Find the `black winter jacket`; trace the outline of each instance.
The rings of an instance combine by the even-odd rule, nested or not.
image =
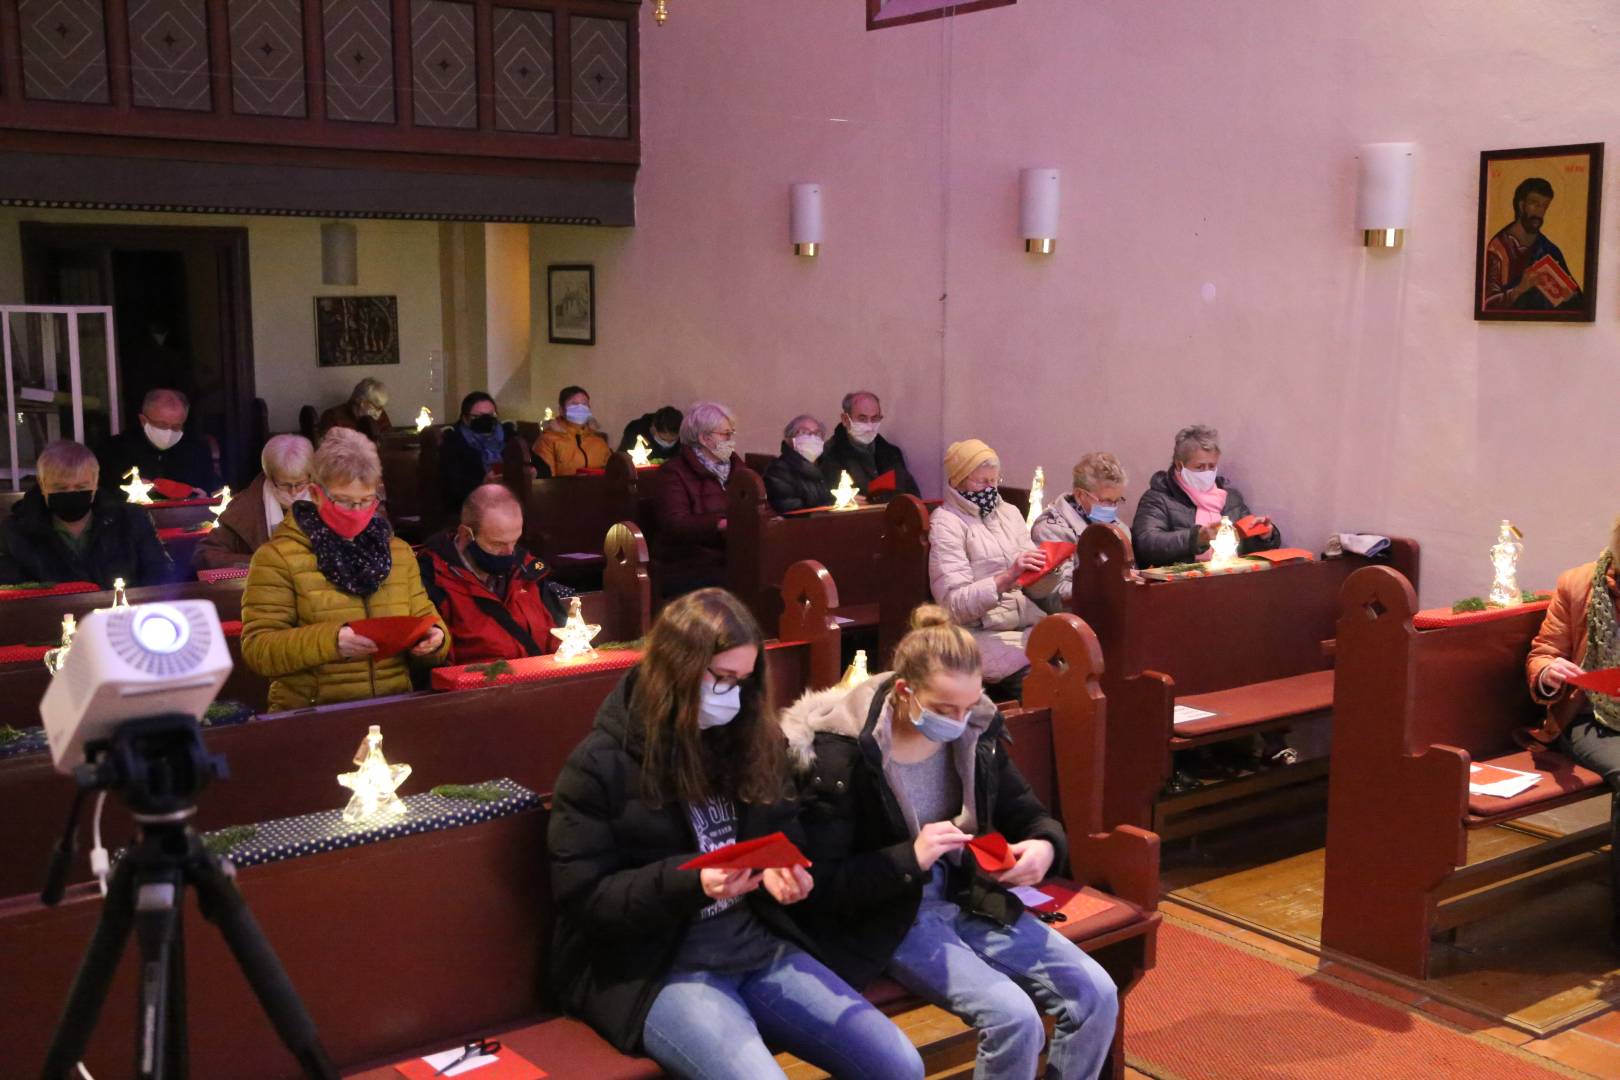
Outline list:
[[[781,453],[765,470],[762,477],[770,506],[777,514],[832,505],[833,498],[826,479],[816,464],[807,460],[794,449],[790,443],[783,441]]]
[[[809,898],[788,910],[810,938],[815,955],[853,986],[861,990],[880,974],[915,921],[928,876],[917,863],[912,834],[883,772],[882,751],[873,734],[895,677],[879,676],[850,694],[872,693],[860,734],[850,734],[846,723],[813,722],[812,756],[800,779],[801,814],[815,886]],[[975,751],[975,809],[978,835],[1000,831],[1010,843],[1039,838],[1054,845],[1054,872],[1065,864],[1067,845],[1063,828],[1037,799],[1007,753],[1005,723],[996,711],[980,734]],[[964,909],[1009,926],[1023,912],[1023,903],[964,859],[950,868],[945,896]],[[792,745],[794,741],[796,706],[783,719]],[[994,710],[986,700],[979,707]]]
[[[689,925],[710,901],[702,889],[699,871],[677,869],[697,854],[697,842],[683,805],[649,806],[641,796],[642,724],[628,709],[638,671],[633,667],[599,710],[594,727],[570,756],[556,783],[548,833],[552,892],[558,912],[550,977],[558,1005],[587,1021],[623,1053],[639,1053],[646,1014],[663,985]],[[803,841],[791,799],[768,805],[739,804],[738,841],[784,832],[802,848]],[[803,946],[805,941],[793,922],[763,889],[755,889],[746,900],[765,927]]]
[[[645,439],[650,449],[649,464],[661,464],[679,455],[681,448],[679,442],[667,448],[660,445],[653,434],[653,421],[656,413],[649,412],[627,424],[622,434],[617,450],[628,453],[633,449],[638,435]]]
[[[92,504],[89,542],[83,554],[76,552],[56,532],[50,512],[39,488],[33,488],[16,503],[9,518],[0,527],[0,584],[32,582],[60,583],[91,580],[104,589],[112,589],[114,579],[121,577],[129,587],[162,584],[176,579],[176,569],[144,508],[126,503],[122,492],[98,491]]]
[[[167,450],[159,449],[148,440],[142,428],[137,427],[108,439],[98,453],[100,468],[100,485],[107,489],[115,489],[124,482],[122,478],[131,468],[138,467],[145,482],[160,478],[177,481],[211,493],[219,489],[223,482],[215,469],[210,446],[204,433],[187,429],[181,440]]]
[[[454,520],[467,496],[475,489],[483,484],[487,470],[480,451],[463,437],[458,424],[447,428],[443,433],[440,444],[439,457],[440,484],[443,510]],[[519,440],[515,425],[509,421],[501,425],[508,441]]]
[[[1166,470],[1154,474],[1138,505],[1132,524],[1132,545],[1137,566],[1143,568],[1178,564],[1196,559],[1206,546],[1199,543],[1195,506],[1190,497]],[[1223,478],[1217,478],[1217,486],[1228,492],[1223,514],[1234,522],[1252,513],[1240,490],[1227,484]],[[1240,554],[1279,548],[1283,542],[1280,529],[1274,522],[1269,536],[1240,540]]]
[[[899,448],[879,435],[869,447],[861,447],[850,438],[847,428],[840,424],[828,441],[818,464],[830,490],[838,485],[841,471],[848,471],[859,492],[877,501],[885,501],[897,494],[921,495],[915,480],[907,469],[903,453]],[[892,469],[896,474],[896,492],[872,496],[868,489],[872,480]]]

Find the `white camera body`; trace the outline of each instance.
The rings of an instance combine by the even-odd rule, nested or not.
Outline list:
[[[84,745],[108,737],[124,720],[175,712],[200,719],[233,668],[215,605],[209,600],[185,600],[95,610],[80,620],[65,664],[54,677],[42,701],[41,712],[55,768],[67,774],[85,760]]]

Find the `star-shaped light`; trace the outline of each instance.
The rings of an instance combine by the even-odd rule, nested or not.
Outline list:
[[[416,417],[416,432],[420,433],[426,430],[433,422],[433,415],[427,406],[423,405]]]
[[[389,817],[405,814],[406,808],[396,791],[412,772],[411,766],[406,764],[389,765],[382,751],[382,736],[379,725],[371,725],[354,758],[356,772],[341,774],[336,778],[341,785],[352,790],[353,794],[342,814],[342,821],[353,823],[378,815]]]
[[[76,622],[74,614],[68,613],[63,615],[61,640],[59,646],[46,651],[43,660],[47,669],[53,676],[60,671],[68,656],[73,638],[76,632]]]
[[[1037,518],[1042,514],[1044,499],[1044,472],[1042,467],[1037,466],[1033,478],[1030,493],[1029,508],[1025,523],[1032,528]]]
[[[231,490],[227,484],[212,496],[219,501],[212,510],[215,520],[210,524],[217,527],[221,516],[233,498]]]
[[[638,434],[634,445],[629,452],[633,463],[637,468],[649,466],[651,448],[643,436]]]
[[[120,486],[126,493],[130,503],[145,505],[151,503],[150,492],[153,488],[152,484],[143,481],[137,466],[124,474],[122,478],[131,482]]]
[[[111,609],[131,607],[127,598],[125,580],[121,577],[116,577],[113,583],[113,591],[114,595]]]
[[[1236,560],[1239,547],[1237,532],[1229,518],[1223,516],[1216,534],[1211,543],[1212,556],[1210,565],[1227,565]]]
[[[848,510],[856,508],[856,498],[858,491],[849,474],[846,470],[841,472],[838,486],[832,490],[832,494],[835,500],[834,510]]]
[[[551,422],[554,418],[554,410],[549,406],[544,409],[543,422]]]
[[[586,623],[583,617],[580,598],[576,596],[570,599],[569,613],[563,626],[552,628],[550,633],[561,641],[553,657],[557,662],[564,663],[579,659],[594,659],[599,655],[590,643],[601,631],[600,625]]]

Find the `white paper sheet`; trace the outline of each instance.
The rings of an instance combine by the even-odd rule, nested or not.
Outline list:
[[[1198,720],[1219,715],[1216,713],[1199,709],[1186,705],[1175,705],[1173,715],[1173,725],[1177,726]]]
[[[487,1054],[470,1058],[461,1064],[449,1069],[441,1075],[445,1077],[458,1076],[495,1063],[499,1060],[498,1054]],[[459,1057],[464,1052],[465,1046],[451,1050],[426,1056],[422,1060],[435,1070],[442,1068]]]
[[[1008,890],[1029,908],[1039,907],[1052,902],[1055,898],[1034,887],[1026,886],[1019,886]]]
[[[1504,768],[1499,765],[1490,767],[1513,775],[1509,778],[1502,779],[1489,783],[1469,783],[1469,793],[1504,798],[1511,798],[1535,785],[1541,779],[1539,774]],[[1482,771],[1480,765],[1470,765],[1471,776]]]

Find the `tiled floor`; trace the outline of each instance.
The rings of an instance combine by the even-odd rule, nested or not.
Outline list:
[[[1549,1038],[1537,1039],[1510,1028],[1493,1025],[1489,1020],[1432,999],[1411,988],[1355,968],[1321,959],[1299,948],[1235,926],[1168,900],[1160,909],[1176,919],[1204,927],[1288,961],[1317,968],[1322,974],[1353,984],[1413,1010],[1421,1012],[1484,1038],[1515,1046],[1598,1080],[1620,1080],[1620,1012],[1608,1011]],[[1141,1076],[1133,1071],[1128,1076]]]

